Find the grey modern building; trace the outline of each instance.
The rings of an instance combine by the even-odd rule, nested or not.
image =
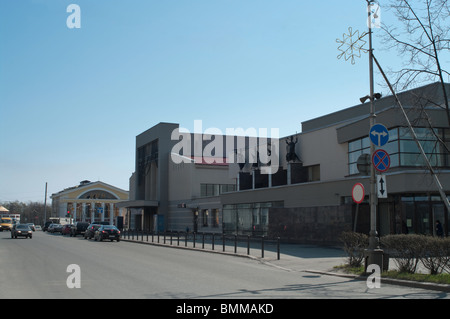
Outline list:
[[[252,153],[252,144],[246,139],[244,160],[225,160],[231,151],[241,154],[243,148],[223,146],[223,152],[215,152],[214,161],[196,156],[196,146],[205,147],[204,135],[189,134],[190,147],[182,155],[179,150],[180,139],[172,139],[174,130],[179,129],[178,124],[161,123],[136,137],[136,170],[130,181],[130,201],[123,205],[129,209],[129,226],[154,229],[171,230],[211,231],[244,234],[264,234],[298,242],[319,243],[335,243],[342,231],[354,229],[368,234],[369,219],[368,191],[362,203],[356,204],[352,199],[353,185],[361,183],[369,191],[369,175],[360,172],[366,165],[357,165],[370,151],[369,103],[364,103],[302,123],[301,133],[268,141],[265,148],[260,146],[265,143],[258,140],[258,161],[249,160],[248,154]],[[377,173],[383,176],[383,198],[378,198],[377,213],[377,229],[380,235],[403,232],[433,234],[435,221],[440,219],[448,235],[449,216],[436,185],[414,140],[405,118],[393,96],[387,96],[375,101],[376,122],[385,125],[389,134],[388,143],[379,148],[388,154],[389,168]],[[442,86],[436,83],[402,93],[398,95],[417,136],[446,193],[450,195],[450,161],[448,147],[450,143],[450,128],[445,108]],[[271,169],[259,159],[271,143],[279,145],[271,153]],[[237,136],[215,136],[225,141]],[[450,84],[445,84],[446,93],[450,97]]]
[[[205,156],[204,151],[210,135],[179,132],[179,124],[169,123],[159,123],[136,137],[136,168],[130,180],[130,200],[120,206],[129,209],[126,221],[127,226],[134,229],[144,229],[158,231],[195,231],[222,232],[222,224],[220,194],[237,190],[234,178],[230,178],[226,156],[227,151],[225,142],[220,150],[214,151],[209,156]],[[225,139],[224,135],[216,138]]]

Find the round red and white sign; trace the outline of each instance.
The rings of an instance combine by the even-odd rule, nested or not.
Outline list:
[[[352,195],[353,201],[359,204],[360,203],[364,200],[365,195],[365,191],[364,186],[360,183],[356,183],[353,187],[352,191]]]

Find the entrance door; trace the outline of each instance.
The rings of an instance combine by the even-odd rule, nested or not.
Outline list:
[[[434,226],[439,219],[445,234],[446,225],[445,214],[445,208],[443,204],[439,203],[433,203],[432,206],[432,214],[433,222],[432,220],[433,228],[433,235],[436,236],[436,231]]]
[[[424,234],[428,235],[432,234],[432,230],[430,218],[429,203],[430,202],[416,202],[416,206],[417,226],[417,233],[420,234]]]
[[[379,219],[379,236],[382,236],[387,235],[392,233],[391,230],[391,216],[390,203],[379,203],[378,207]]]

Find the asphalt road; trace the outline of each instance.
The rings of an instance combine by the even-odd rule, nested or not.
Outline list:
[[[123,298],[144,299],[213,299],[274,298],[278,299],[293,298],[337,298],[341,299],[390,298],[448,298],[446,293],[385,284],[380,288],[369,289],[365,281],[284,269],[254,259],[195,251],[124,242],[98,242],[80,237],[73,238],[36,231],[32,239],[11,239],[9,231],[0,232],[0,298],[67,299]],[[68,270],[68,265],[77,265],[79,271]],[[68,288],[78,283],[80,287]]]

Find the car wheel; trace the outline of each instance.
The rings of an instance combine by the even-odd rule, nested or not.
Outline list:
[[[117,239],[117,242],[120,242],[120,239]]]

